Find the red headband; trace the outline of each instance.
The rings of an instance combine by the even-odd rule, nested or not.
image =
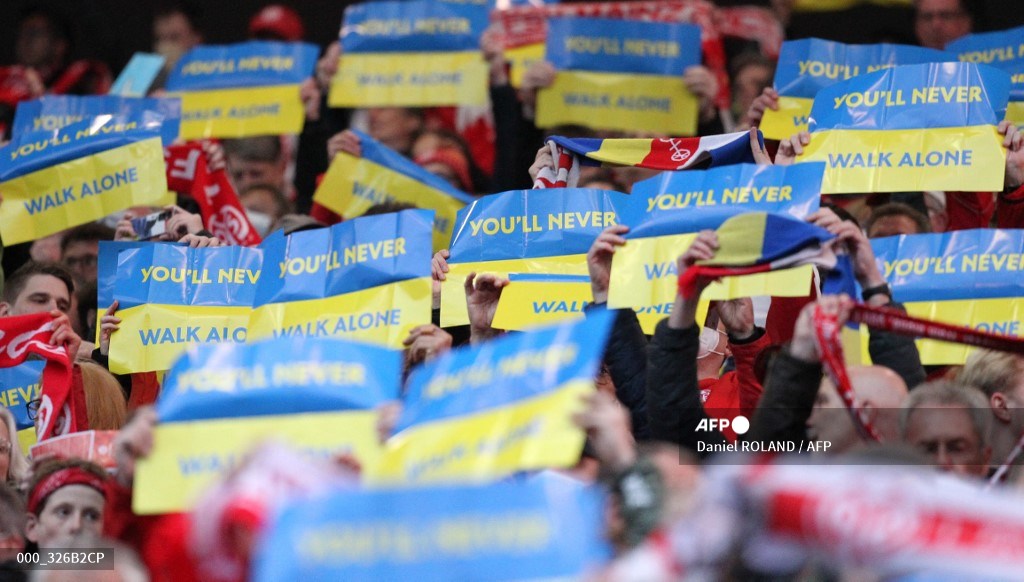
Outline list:
[[[78,467],[69,467],[54,472],[39,482],[30,494],[27,508],[29,513],[38,515],[38,511],[50,495],[62,487],[73,485],[84,485],[94,489],[105,496],[106,488],[104,479],[90,472]]]

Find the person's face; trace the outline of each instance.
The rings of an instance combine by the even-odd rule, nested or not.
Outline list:
[[[390,107],[368,109],[369,133],[373,138],[383,143],[394,150],[404,153],[411,149],[413,136],[421,127],[421,121],[414,115],[404,108]]]
[[[244,160],[235,156],[228,156],[228,169],[233,183],[237,191],[245,190],[250,186],[256,184],[269,184],[282,189],[284,185],[284,168],[276,162],[261,162]]]
[[[62,280],[52,275],[38,274],[32,276],[27,280],[24,288],[12,304],[0,303],[0,316],[14,316],[49,312],[55,309],[65,313],[69,313],[72,305],[71,298],[67,287]]]
[[[41,67],[49,64],[54,57],[59,42],[46,18],[42,16],[32,16],[22,22],[18,30],[16,42],[16,57],[19,64],[32,67]]]
[[[959,0],[918,0],[916,5],[915,24],[915,33],[921,45],[928,48],[943,50],[946,44],[971,32],[972,24],[969,14],[963,10]]]
[[[278,204],[274,194],[268,190],[260,188],[248,190],[241,198],[240,201],[246,210],[259,212],[267,215],[274,219],[280,218],[280,214]]]
[[[987,474],[991,450],[974,428],[969,411],[962,406],[950,405],[927,405],[916,409],[910,413],[904,434],[905,441],[933,459],[935,464],[943,470],[959,475],[983,477]]]
[[[59,489],[50,495],[38,516],[29,513],[26,531],[28,539],[37,543],[44,548],[53,541],[86,533],[100,537],[102,529],[102,518],[105,501],[103,496],[93,488],[85,485],[69,485]]]
[[[94,283],[97,278],[97,265],[99,245],[98,241],[77,241],[67,245],[62,257],[62,262],[78,280],[88,283]]]
[[[829,382],[823,382],[819,389],[812,412],[807,421],[807,430],[809,438],[815,441],[830,443],[829,452],[841,452],[856,444],[859,440],[844,404],[836,391]]]
[[[463,186],[460,181],[455,171],[449,166],[445,164],[437,162],[425,164],[423,167],[424,169],[449,183],[454,189],[462,190]]]
[[[172,67],[182,55],[201,42],[201,37],[191,26],[187,18],[179,13],[173,13],[155,20],[153,29],[154,39],[154,52],[166,58],[165,67]]]
[[[11,432],[8,428],[6,422],[0,420],[0,431],[3,431],[0,435],[0,473],[5,481],[10,477],[9,473],[12,449],[18,443],[12,443],[9,438]]]
[[[891,215],[880,218],[873,223],[868,234],[870,238],[877,238],[890,236],[920,233],[917,223],[909,217],[902,215]]]
[[[772,69],[759,64],[751,64],[741,69],[734,80],[733,88],[735,111],[746,112],[754,100],[760,95],[764,88],[771,85],[772,79]]]

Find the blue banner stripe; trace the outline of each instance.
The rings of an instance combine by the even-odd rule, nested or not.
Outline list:
[[[312,75],[319,52],[317,46],[307,43],[293,43],[262,41],[250,41],[231,45],[203,45],[192,49],[181,58],[169,76],[166,85],[166,90],[170,92],[180,92],[281,85],[297,85]]]
[[[560,17],[549,19],[545,58],[557,69],[676,76],[681,76],[686,68],[701,64],[701,27],[692,24],[630,21],[620,19]]]

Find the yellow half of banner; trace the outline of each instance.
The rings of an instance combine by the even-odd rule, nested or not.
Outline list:
[[[38,443],[36,429],[34,426],[29,428],[23,429],[18,431],[18,445],[24,455],[28,455],[32,446]]]
[[[288,443],[313,456],[322,458],[350,452],[362,463],[375,463],[381,449],[377,439],[375,411],[345,411],[294,415],[249,417],[160,424],[154,430],[154,444],[151,455],[139,461],[136,470],[133,493],[133,511],[142,515],[188,511],[207,487],[243,462],[247,452],[264,440],[274,439]]]
[[[385,106],[418,107],[461,105],[470,106],[485,106],[488,102],[488,67],[479,51],[455,52],[364,53],[343,55],[340,59],[337,73],[331,82],[328,100],[330,107],[381,107]]]
[[[547,325],[566,320],[584,316],[583,311],[592,300],[592,292],[588,282],[564,282],[514,281],[503,290],[492,324],[495,329],[508,330],[523,330],[540,325]],[[637,309],[637,317],[644,332],[649,335],[653,334],[659,322],[670,315],[674,303],[665,303],[649,307]],[[709,306],[709,300],[700,300],[695,320],[700,324],[704,324]]]
[[[202,344],[245,343],[251,307],[189,306],[158,304],[146,304],[118,311],[118,315],[121,319],[120,329],[111,336],[109,359],[110,371],[116,374],[134,373],[169,369],[172,363],[189,347]]]
[[[508,49],[504,50],[504,56],[509,65],[509,81],[511,85],[516,88],[521,87],[523,78],[526,72],[532,64],[543,61],[545,57],[546,53],[545,43],[541,42]]]
[[[1012,101],[1008,103],[1006,115],[1006,119],[1019,126],[1024,124],[1024,101]]]
[[[608,305],[612,308],[631,308],[661,317],[669,313],[677,295],[678,283],[676,260],[696,237],[696,232],[678,235],[633,239],[618,249],[613,257]],[[812,266],[802,266],[791,269],[738,277],[727,277],[710,285],[702,295],[703,300],[725,300],[745,297],[762,296],[803,297],[811,290]]]
[[[904,304],[909,315],[951,324],[970,327],[987,332],[1024,338],[1024,298],[998,298],[994,299],[960,300],[929,302],[909,302]],[[962,365],[976,348],[961,344],[930,340],[916,340],[922,364],[927,365]],[[868,354],[868,332],[862,325],[861,357],[866,362],[871,360]]]
[[[572,423],[571,415],[582,408],[581,397],[594,390],[593,381],[577,381],[568,383],[550,393],[505,407],[457,418],[437,421],[409,428],[388,440],[378,463],[365,475],[369,483],[394,485],[416,485],[430,483],[452,483],[485,481],[506,476],[515,472],[572,466],[578,461],[585,437],[583,432]]]
[[[460,201],[418,181],[366,159],[341,152],[334,158],[314,196],[314,201],[345,218],[359,217],[375,204],[394,201],[410,203],[419,208],[435,210],[433,244],[435,250],[447,247],[458,212],[464,205]]]
[[[430,278],[419,278],[379,286],[350,293],[319,299],[269,304],[253,309],[249,321],[249,337],[253,340],[269,337],[293,336],[310,337],[341,337],[399,348],[411,329],[431,322],[432,283]]]
[[[173,194],[168,193],[160,138],[155,137],[42,169],[0,184],[3,201],[0,205],[0,228],[4,244],[8,246],[45,237],[71,227],[86,223],[133,206],[157,206],[174,203]]]
[[[873,4],[888,7],[899,7],[910,8],[912,5],[912,0],[796,0],[792,10],[799,12],[821,12],[846,10],[862,4]]]
[[[275,86],[238,88],[177,93],[169,96],[180,96],[182,103],[182,118],[180,126],[180,137],[185,140],[208,138],[236,138],[266,135],[298,134],[302,131],[305,113],[301,98],[299,85],[281,85]]]
[[[780,96],[778,100],[779,110],[766,109],[759,127],[766,139],[785,140],[798,133],[808,129],[807,121],[813,105],[813,99]]]
[[[465,325],[469,323],[464,286],[467,275],[473,272],[479,274],[486,273],[507,277],[512,273],[567,275],[588,275],[585,254],[549,257],[466,263],[449,263],[449,271],[441,287],[441,327]],[[552,300],[561,300],[564,296],[546,298]]]
[[[566,124],[576,124],[599,129],[650,132],[679,136],[696,134],[699,108],[699,101],[686,87],[681,76],[644,75],[571,71],[559,71],[553,85],[538,92],[536,120],[537,126],[545,128]]]
[[[822,186],[822,194],[852,194],[882,192],[953,191],[1001,191],[1003,186],[1006,152],[995,126],[985,126],[907,130],[832,130],[816,132],[798,162],[823,161],[827,164]]]

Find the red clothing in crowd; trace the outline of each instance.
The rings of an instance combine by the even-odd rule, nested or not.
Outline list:
[[[716,379],[712,378],[700,380],[698,384],[705,410],[713,418],[732,420],[736,415],[742,415],[750,419],[760,399],[763,389],[754,372],[754,365],[759,353],[773,343],[768,333],[764,333],[757,339],[748,343],[738,344],[730,342],[730,347],[735,363],[736,370],[728,372]],[[737,436],[730,425],[721,432],[731,442],[735,442]]]

